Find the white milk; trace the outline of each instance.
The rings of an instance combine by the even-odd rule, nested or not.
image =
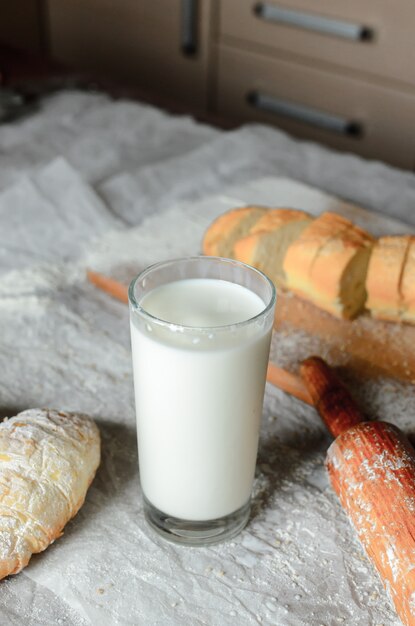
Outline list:
[[[188,332],[173,326],[176,332],[150,324],[133,322],[131,328],[141,485],[146,498],[162,512],[185,520],[210,520],[232,513],[247,503],[252,489],[271,331],[258,324],[239,327],[233,332],[213,328],[200,332]],[[140,304],[147,312],[160,319],[187,326],[216,327],[251,319],[265,309],[264,301],[244,287],[226,281],[211,279],[185,279],[159,287],[145,295]]]

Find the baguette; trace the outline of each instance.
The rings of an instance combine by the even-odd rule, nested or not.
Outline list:
[[[285,272],[288,276],[289,283],[294,285],[296,289],[306,292],[308,283],[308,272],[318,253],[323,244],[348,226],[349,222],[341,216],[330,212],[327,212],[314,219],[288,249],[284,260],[283,267]]]
[[[402,281],[401,285],[402,301],[401,318],[403,321],[415,324],[415,236],[411,236],[403,270]]]
[[[231,210],[217,219],[206,232],[203,244],[204,254],[215,254],[237,259],[254,266],[266,273],[278,287],[284,287],[339,318],[352,319],[367,307],[374,318],[405,322],[415,324],[415,236],[407,235],[383,237],[376,241],[371,235],[341,215],[326,211],[314,220],[304,211],[283,208],[273,209],[252,206]]]
[[[412,237],[408,236],[388,236],[378,239],[373,248],[369,263],[366,281],[367,300],[366,305],[373,318],[395,321],[400,321],[403,307],[403,296],[402,292],[404,269]],[[409,281],[405,280],[405,284]]]
[[[202,246],[203,253],[208,256],[218,256],[222,257],[233,258],[233,247],[236,240],[245,236],[260,217],[268,212],[268,208],[257,206],[248,206],[230,210],[220,216],[212,222],[205,234],[203,239]]]
[[[287,250],[290,245],[311,222],[310,216],[303,211],[284,208],[270,210],[259,219],[251,229],[249,235],[236,241],[234,245],[234,258],[254,266],[268,275],[277,286],[283,286],[285,282],[285,277],[282,265]]]
[[[85,496],[100,461],[100,439],[98,429],[92,420],[86,416],[49,410],[31,409],[18,414],[0,425],[0,578],[17,573],[27,565],[33,553],[41,552],[60,536],[65,525],[77,512],[84,502]]]
[[[286,276],[286,287],[337,317],[351,319],[363,310],[366,297],[365,280],[373,239],[370,235],[342,216],[328,212],[321,215],[309,225],[287,250],[283,265]]]

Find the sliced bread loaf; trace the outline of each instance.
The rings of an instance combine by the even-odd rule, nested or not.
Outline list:
[[[379,238],[373,248],[369,263],[366,281],[367,300],[366,305],[374,318],[396,321],[400,319],[403,306],[403,297],[402,293],[404,268],[411,240],[410,235],[404,236],[387,236]]]
[[[285,285],[285,278],[282,265],[287,249],[290,245],[311,222],[310,216],[303,211],[293,209],[281,208],[270,210],[259,219],[251,229],[249,235],[236,241],[234,245],[234,258],[254,266],[268,275],[277,286]]]
[[[246,206],[228,211],[214,220],[205,233],[202,244],[203,254],[210,256],[218,256],[222,257],[233,258],[233,249],[235,241],[245,236],[259,219],[269,211],[266,207],[256,206]]]
[[[403,272],[401,286],[402,301],[401,318],[404,321],[415,324],[415,236],[411,236]]]
[[[315,219],[304,229],[299,237],[294,240],[287,250],[284,260],[283,267],[287,277],[287,284],[292,285],[294,290],[306,295],[309,287],[309,271],[322,246],[332,238],[337,236],[337,234],[349,226],[350,222],[341,216],[337,214],[329,212],[325,212]]]
[[[342,216],[329,212],[324,213],[308,226],[287,250],[283,266],[286,276],[286,284],[289,289],[312,302],[321,308],[339,317],[352,318],[362,310],[366,299],[365,280],[373,239],[370,235]]]

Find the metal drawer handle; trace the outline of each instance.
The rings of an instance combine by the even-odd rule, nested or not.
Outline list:
[[[333,18],[326,17],[300,11],[288,9],[280,6],[263,3],[257,3],[254,8],[254,13],[262,19],[287,25],[347,39],[355,41],[363,41],[372,38],[372,30],[366,26],[345,21]]]
[[[264,94],[256,91],[251,91],[247,96],[248,103],[258,109],[305,123],[306,124],[336,133],[354,137],[358,137],[362,135],[362,129],[361,124],[355,121],[346,119],[342,117],[289,101]]]
[[[197,36],[198,26],[197,22],[198,12],[198,0],[181,0],[181,48],[184,55],[189,56],[197,55]]]

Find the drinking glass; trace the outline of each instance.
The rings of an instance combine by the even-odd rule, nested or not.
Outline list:
[[[130,315],[140,479],[143,495],[145,517],[150,525],[167,539],[189,545],[203,545],[228,539],[238,533],[248,521],[258,446],[258,441],[276,297],[274,285],[263,273],[245,264],[233,260],[214,257],[190,257],[158,263],[144,270],[131,283],[129,290]]]

